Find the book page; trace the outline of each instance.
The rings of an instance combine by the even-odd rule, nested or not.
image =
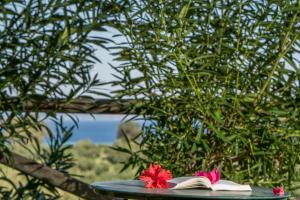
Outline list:
[[[230,181],[224,180],[220,180],[218,183],[214,184],[213,184],[211,188],[216,191],[216,190],[233,191],[250,191],[252,190],[250,186],[248,185],[243,185]]]
[[[171,180],[168,181],[168,183],[170,183],[171,188],[169,189],[182,189],[197,188],[201,187],[202,188],[211,188],[211,184],[208,178],[204,177],[197,177],[193,176],[195,177],[181,177],[175,178]]]

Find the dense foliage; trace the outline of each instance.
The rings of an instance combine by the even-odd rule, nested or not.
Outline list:
[[[64,98],[66,105],[75,98],[84,96],[88,98],[92,95],[102,95],[99,91],[95,90],[100,84],[97,75],[93,76],[89,73],[95,62],[100,60],[94,56],[95,46],[102,47],[109,40],[101,37],[100,31],[104,31],[111,8],[109,4],[98,1],[31,0],[30,0],[1,1],[0,8],[0,128],[0,153],[11,154],[11,145],[16,143],[23,147],[23,151],[30,152],[32,158],[54,169],[69,175],[69,170],[73,165],[72,155],[67,151],[71,146],[66,144],[72,133],[73,127],[65,128],[62,118],[56,116],[57,110],[42,114],[38,112],[42,103],[47,104],[47,100]],[[53,199],[60,196],[54,187],[42,181],[20,173],[28,181],[24,182],[16,182],[14,177],[9,177],[0,168],[0,182],[7,184],[0,184],[0,193],[1,199]],[[40,146],[36,134],[47,134],[49,139],[48,147]],[[56,131],[49,130],[44,123],[46,119],[53,122],[56,126]],[[24,112],[24,106],[34,103],[31,111]],[[24,152],[23,155],[28,155]]]
[[[239,1],[233,0],[206,0],[165,1],[143,0],[130,2],[125,12],[118,16],[121,33],[126,36],[128,43],[120,51],[119,59],[123,65],[115,67],[119,79],[114,83],[122,88],[115,93],[118,98],[145,98],[144,102],[137,103],[131,108],[148,120],[141,138],[139,151],[128,151],[131,155],[125,167],[138,165],[142,171],[150,163],[159,163],[173,172],[175,176],[191,174],[198,170],[220,167],[223,177],[241,182],[246,182],[257,185],[270,185],[283,184],[290,189],[295,189],[300,179],[299,165],[300,161],[300,87],[299,59],[300,45],[300,1],[248,0]],[[126,151],[120,147],[119,151]]]

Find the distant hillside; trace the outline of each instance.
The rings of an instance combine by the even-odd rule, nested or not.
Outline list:
[[[129,170],[119,173],[123,166],[120,162],[124,161],[127,157],[127,155],[121,153],[111,149],[109,145],[94,144],[88,140],[83,140],[77,142],[71,150],[70,150],[74,157],[75,166],[71,169],[71,173],[79,176],[78,178],[87,183],[92,183],[98,181],[118,180],[123,179],[134,179],[135,170]],[[7,167],[0,164],[0,170],[4,173],[9,177],[14,177],[15,183],[21,182],[25,181],[24,177],[18,175],[17,171]],[[62,197],[61,199],[68,200],[78,200],[79,198],[65,192],[61,191]],[[11,187],[4,181],[0,179],[0,186]],[[15,145],[14,151],[18,152],[22,151],[21,147]]]

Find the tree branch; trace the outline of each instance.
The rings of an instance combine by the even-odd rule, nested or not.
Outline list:
[[[71,177],[64,174],[47,166],[40,164],[33,160],[28,159],[20,155],[13,153],[10,154],[9,157],[1,152],[0,153],[0,163],[20,171],[26,174],[36,178],[45,182],[51,185],[59,188],[65,191],[76,195],[82,198],[90,200],[109,200],[113,198],[111,197],[105,196],[91,187],[90,185]]]
[[[132,104],[136,104],[138,100],[121,100],[99,99],[90,99],[80,98],[72,100],[60,99],[31,98],[28,100],[22,100],[16,97],[12,97],[5,101],[1,102],[1,110],[11,110],[12,104],[15,111],[17,105],[21,111],[32,111],[47,112],[51,112],[56,111],[54,112],[73,113],[81,113],[102,114],[134,114],[135,111],[131,110],[128,110]]]

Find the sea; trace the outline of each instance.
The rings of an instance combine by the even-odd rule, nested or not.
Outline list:
[[[78,127],[73,128],[73,133],[72,137],[67,142],[73,144],[81,140],[89,140],[96,144],[112,144],[115,142],[118,128],[120,124],[133,117],[128,115],[126,119],[124,115],[114,115],[102,114],[92,116],[88,114],[78,114],[74,116],[78,119]],[[57,117],[62,117],[64,122],[64,126],[68,128],[74,125],[74,122],[66,115],[62,114]],[[55,124],[50,121],[46,121],[46,125],[55,132]],[[144,121],[141,120],[134,120],[141,126]],[[49,140],[46,136],[46,141]]]

